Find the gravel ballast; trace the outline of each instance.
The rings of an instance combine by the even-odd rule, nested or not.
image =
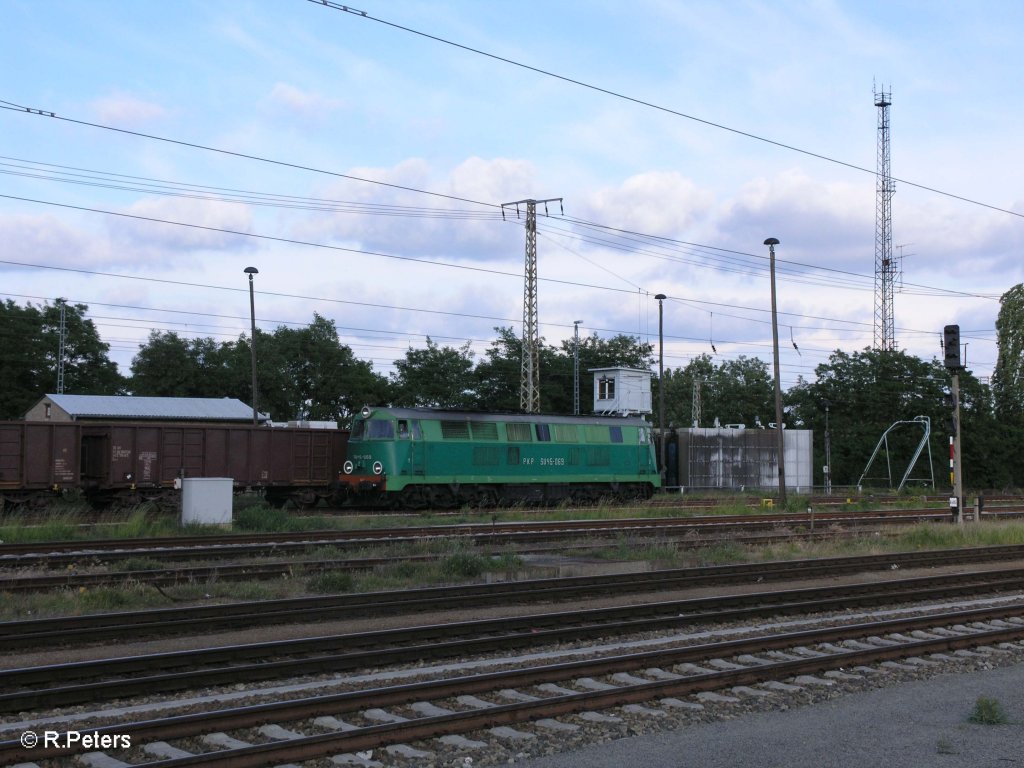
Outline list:
[[[854,766],[889,768],[937,768],[967,766],[978,768],[1024,766],[1024,664],[976,672],[953,674],[843,696],[828,702],[781,711],[755,714],[650,735],[620,739],[572,752],[540,758],[514,761],[519,768],[621,768],[628,765],[649,768],[823,768]],[[1001,725],[984,725],[967,722],[980,696],[999,701],[1011,722]]]

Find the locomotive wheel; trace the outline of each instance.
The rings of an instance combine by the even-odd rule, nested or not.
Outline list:
[[[429,500],[423,486],[413,485],[408,485],[401,491],[400,498],[400,503],[402,508],[410,510],[421,510],[427,508],[429,504]]]

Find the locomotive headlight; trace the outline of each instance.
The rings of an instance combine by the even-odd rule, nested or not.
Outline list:
[[[352,461],[345,461],[343,465],[343,470],[345,474],[352,474],[354,466]]]
[[[374,474],[378,475],[382,474],[383,470],[383,464],[379,461],[375,461],[373,465],[373,470]]]

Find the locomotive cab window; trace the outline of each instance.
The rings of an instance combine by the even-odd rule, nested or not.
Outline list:
[[[404,419],[400,419],[397,423],[398,427],[398,435],[399,439],[409,439],[410,435],[409,426],[408,421]]]
[[[353,424],[349,439],[351,440],[361,440],[364,436],[364,428],[365,422],[361,420],[356,420]]]
[[[370,439],[394,439],[394,423],[389,420],[372,420],[365,423],[366,429],[366,437]]]

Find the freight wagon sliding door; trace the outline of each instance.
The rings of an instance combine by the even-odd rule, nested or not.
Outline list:
[[[22,424],[0,425],[0,488],[18,488],[22,483],[22,436],[26,425]]]
[[[291,470],[291,479],[296,484],[315,484],[328,482],[331,478],[330,472],[331,452],[330,434],[322,430],[317,431],[297,432],[291,433],[291,453],[292,457]]]
[[[176,477],[202,477],[204,468],[203,460],[204,442],[202,429],[190,428],[163,427],[162,480],[169,483]]]

